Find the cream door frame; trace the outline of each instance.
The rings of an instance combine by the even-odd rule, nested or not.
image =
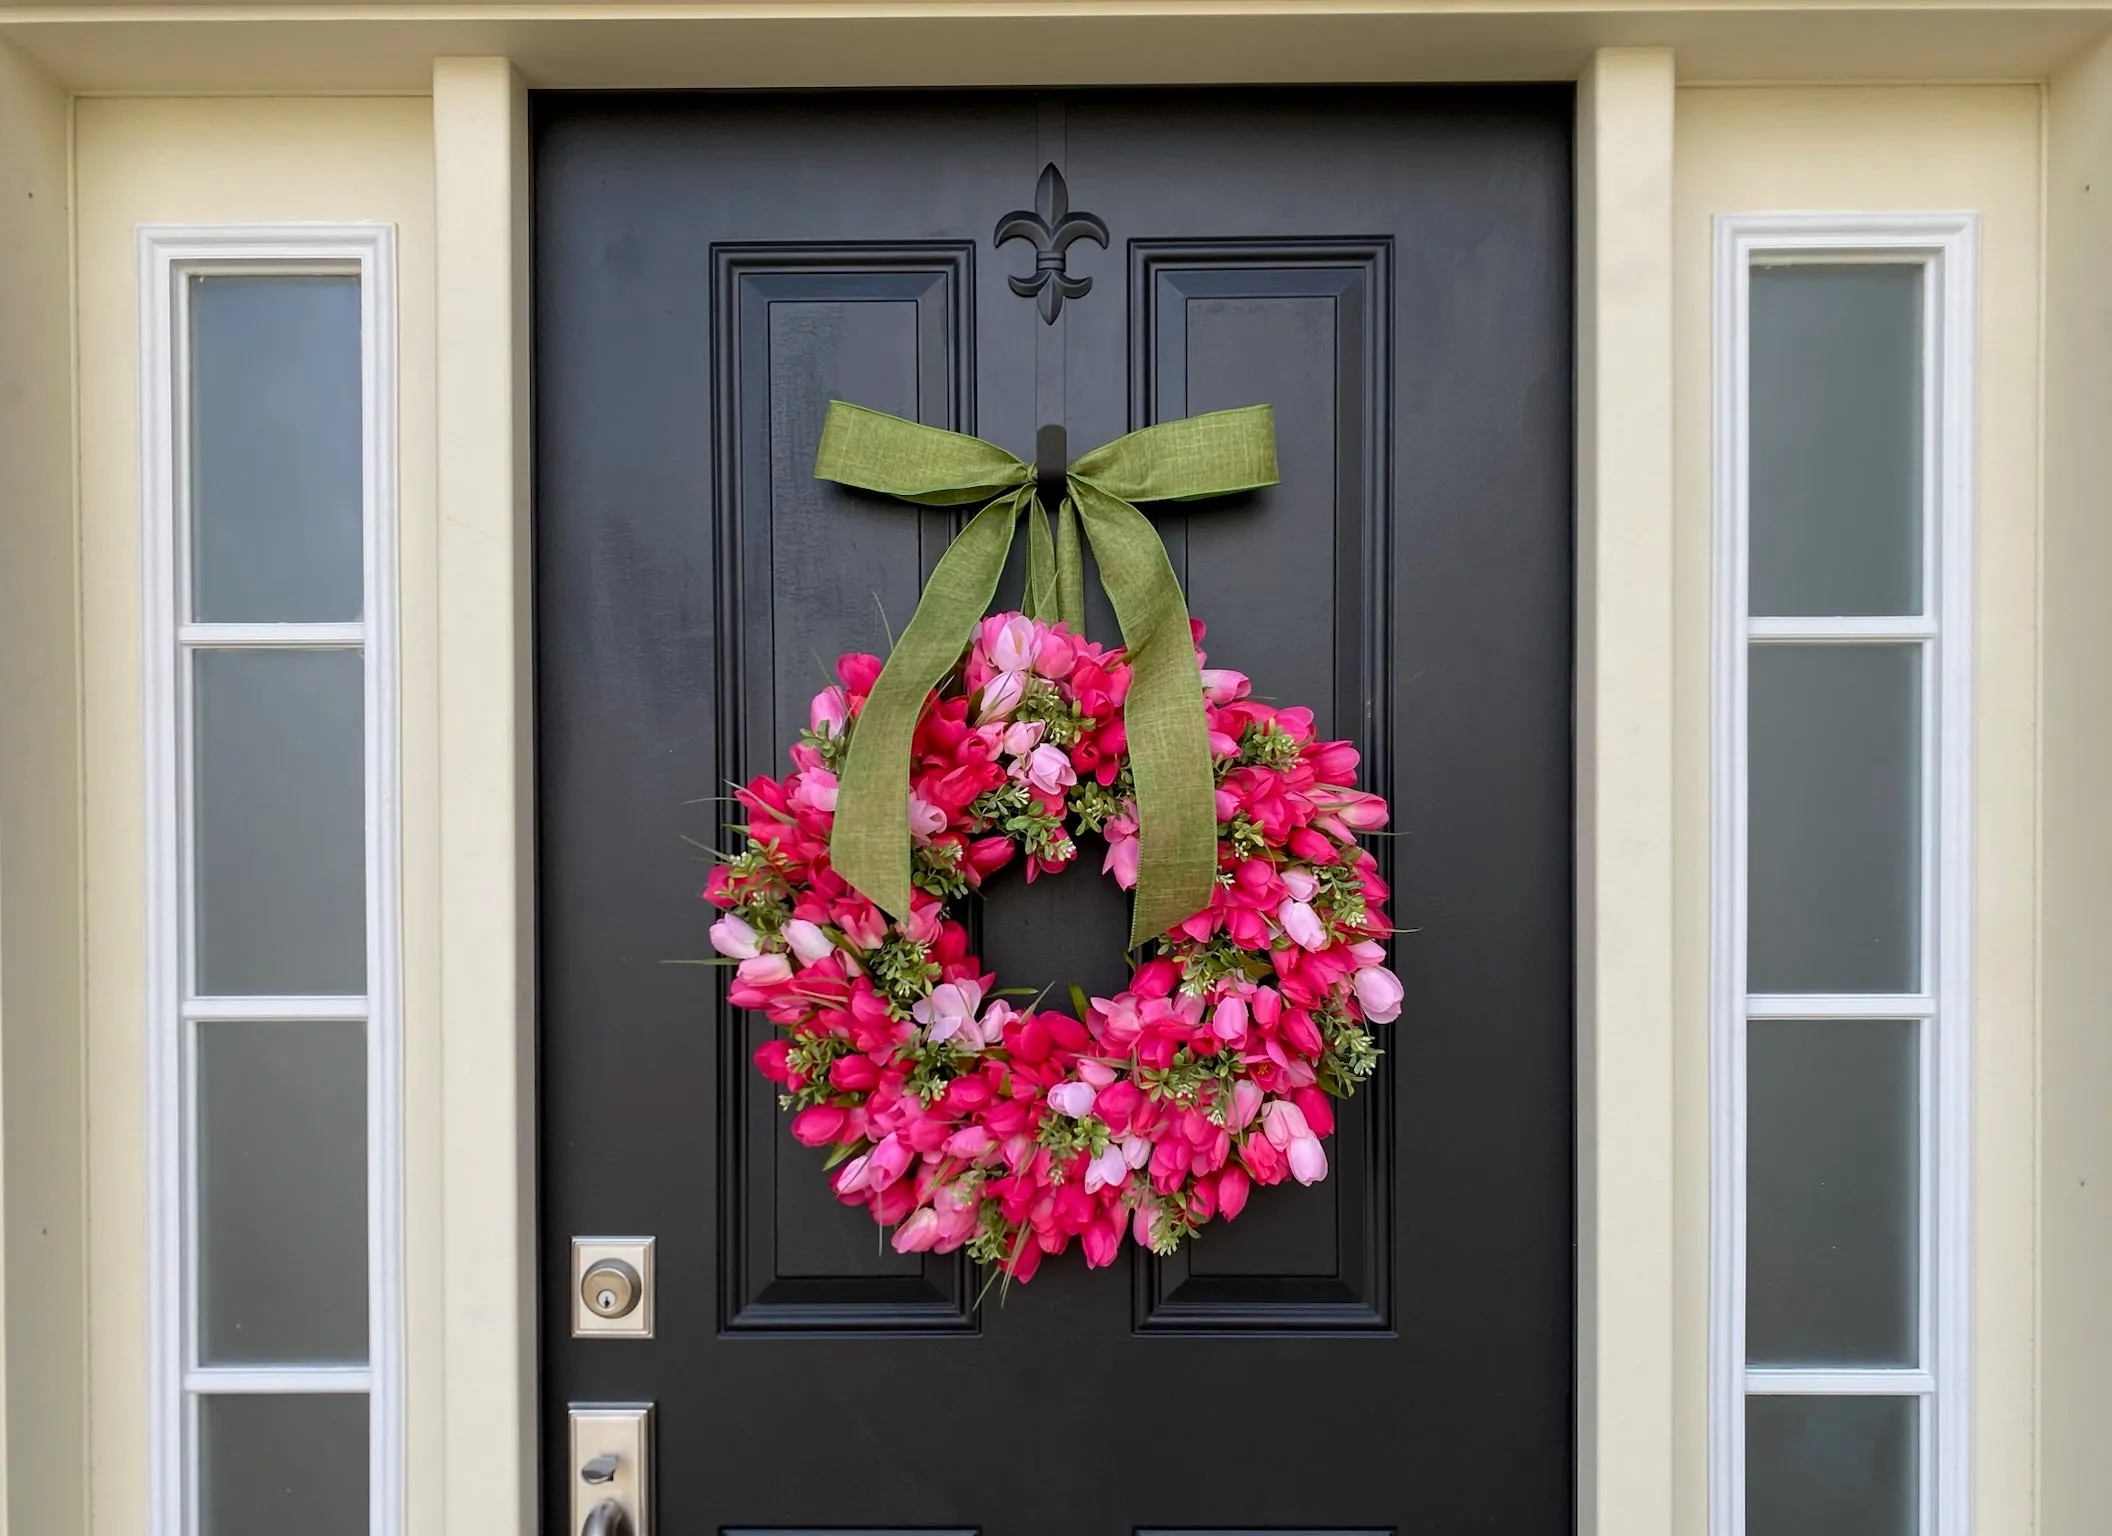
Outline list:
[[[1578,101],[1578,529],[1579,1527],[1589,1534],[1671,1536],[1673,1501],[1673,1013],[1671,224],[1674,75],[1670,51],[1616,49],[1595,54],[1581,79]],[[438,223],[442,854],[446,1259],[446,1530],[536,1528],[531,725],[527,659],[530,638],[526,103],[523,79],[505,59],[441,59],[433,72]]]
[[[2043,78],[2059,178],[2049,204],[2056,305],[2096,290],[2105,218],[2084,192],[2112,177],[2112,59],[2088,45],[2112,23],[2112,3],[1866,4],[1860,9],[1772,0],[1736,7],[1635,0],[1620,12],[1564,1],[1175,4],[1172,0],[861,5],[63,5],[0,8],[0,125],[29,118],[34,132],[0,136],[0,168],[30,167],[45,208],[0,207],[0,336],[34,333],[21,353],[43,379],[64,379],[73,363],[59,327],[24,322],[70,311],[65,221],[44,211],[64,189],[68,91],[431,91],[437,210],[437,876],[413,933],[439,1002],[433,1155],[414,1160],[412,1179],[437,1180],[437,1214],[410,1233],[413,1321],[411,1530],[528,1532],[537,1528],[525,85],[996,83],[1018,79],[1207,80],[1340,77],[1353,60],[1391,78],[1577,78],[1579,1529],[1663,1536],[1697,1527],[1692,517],[1675,507],[1673,53],[1604,43],[1675,42],[1688,78]],[[78,993],[105,982],[65,958],[82,952],[67,935],[91,863],[106,892],[123,867],[82,855],[76,832],[84,774],[125,772],[74,744],[81,686],[65,668],[8,698],[34,707],[0,723],[0,745],[38,777],[1,776],[7,1325],[0,1462],[8,1512],[25,1531],[123,1525],[124,1499],[88,1513],[90,1328],[99,1402],[130,1368],[124,1323],[31,1303],[20,1278],[90,1295],[83,1224],[95,1213]],[[2112,1372],[2088,1265],[2112,1251],[2097,1189],[2112,1186],[2112,1130],[2072,1086],[2043,1129],[2028,1123],[2031,1083],[2011,1081],[1997,1142],[2011,1211],[2047,1200],[2045,1329],[2092,1347],[2048,1351],[2045,1389],[2084,1402]],[[2103,328],[2057,325],[2050,336],[2066,393],[2048,422],[2049,525],[2075,557],[2047,570],[2074,652],[2050,684],[2085,708],[2097,699],[2112,608],[2098,596],[2107,558],[2095,529],[2112,358]],[[93,574],[72,571],[74,460],[49,388],[0,401],[0,451],[33,466],[10,499],[39,537],[12,542],[0,606],[0,687],[32,652],[16,641],[74,631],[95,699]],[[2030,1368],[2035,1317],[2000,1318],[2001,1359],[2018,1363],[1996,1428],[2012,1484],[1980,1508],[2019,1513],[2044,1477],[2052,1531],[2112,1467],[2070,1428],[2035,1462]],[[2049,849],[2044,898],[2067,916],[2045,962],[2078,979],[2061,1062],[2100,1062],[2093,974],[2112,903],[2082,838]],[[2079,824],[2101,797],[2101,731],[2050,732],[2042,750],[2028,686],[2009,700],[2003,759],[2012,785],[2057,766]],[[95,1407],[103,1469],[134,1454],[123,1414]],[[2038,636],[2012,632],[2004,655],[2028,678]],[[2005,911],[2031,908],[2035,879],[2017,870]],[[28,917],[22,892],[63,898]]]

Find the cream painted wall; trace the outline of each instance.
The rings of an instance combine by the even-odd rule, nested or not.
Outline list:
[[[79,651],[72,439],[72,328],[70,318],[68,104],[63,93],[11,48],[0,44],[0,295],[0,459],[6,492],[0,499],[0,1211],[0,1533],[81,1530],[86,1518],[87,1305],[83,1160]]]
[[[2099,1530],[2112,1506],[2112,1462],[2104,1438],[2112,1419],[2112,1035],[2112,824],[2106,788],[2112,751],[2112,332],[2112,45],[2056,76],[2049,91],[2047,420],[2044,572],[2042,988],[2040,1199],[2041,1529],[2056,1536]]]
[[[1969,88],[1713,88],[1680,92],[1675,237],[1677,284],[1677,805],[1681,839],[1677,973],[1679,1145],[1680,1531],[1706,1529],[1708,1176],[1708,863],[1711,538],[1711,218],[1718,213],[1772,210],[1977,210],[1982,215],[1976,615],[1973,1267],[1974,1528],[2006,1536],[2034,1528],[2037,989],[2035,947],[2038,811],[2041,146],[2041,92],[2034,86]]]
[[[438,985],[437,563],[433,137],[431,104],[420,98],[82,100],[75,105],[81,421],[80,500],[88,863],[95,874],[88,901],[88,1149],[94,1530],[113,1534],[144,1529],[146,1492],[145,1185],[142,1014],[142,752],[136,228],[141,222],[391,221],[399,233],[401,719],[404,916],[409,1415],[408,1484],[414,1529],[437,1532],[441,1488],[442,1214],[434,1171],[440,1164]]]

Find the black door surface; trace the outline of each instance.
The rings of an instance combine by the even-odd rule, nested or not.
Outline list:
[[[658,1408],[659,1533],[886,1531],[1082,1536],[1168,1531],[1553,1533],[1572,1524],[1571,449],[1571,103],[1567,90],[543,99],[536,132],[543,1385],[549,1526],[568,1524],[564,1417],[569,1401],[651,1400]],[[1379,1078],[1345,1107],[1325,1185],[1271,1187],[1170,1262],[1137,1253],[1090,1273],[1075,1248],[999,1301],[961,1256],[895,1255],[862,1212],[838,1207],[747,1057],[765,1027],[725,1007],[723,972],[667,962],[709,954],[702,865],[684,839],[714,841],[726,781],[782,771],[824,664],[901,626],[954,520],[815,482],[810,469],[831,395],[988,437],[1031,459],[1038,426],[1063,425],[1074,454],[1153,421],[1262,401],[1275,405],[1283,476],[1277,489],[1157,518],[1213,657],[1364,749],[1364,785],[1391,797],[1395,832],[1377,845],[1395,886],[1395,963],[1408,994]],[[982,953],[1005,985],[1117,988],[1127,906],[1090,851],[1061,879],[995,881],[981,917]],[[656,1337],[642,1343],[570,1337],[568,1239],[598,1232],[657,1238]],[[1069,245],[1068,275],[1092,280],[1052,324],[1007,279],[1036,271],[1036,250],[992,237],[1051,163],[1112,238]],[[1116,639],[1095,585],[1095,638]]]

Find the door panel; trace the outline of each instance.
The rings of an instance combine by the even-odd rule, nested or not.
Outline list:
[[[547,98],[537,104],[538,619],[545,1445],[562,1448],[567,1401],[652,1400],[659,1406],[660,1531],[1016,1533],[1538,1531],[1571,1523],[1570,445],[1569,97],[1540,91]],[[726,781],[777,771],[827,665],[843,649],[884,651],[958,519],[814,481],[812,455],[831,395],[985,436],[1029,457],[1039,424],[1065,426],[1074,455],[1148,422],[1263,400],[1275,405],[1283,483],[1254,495],[1154,512],[1213,657],[1362,746],[1365,784],[1392,798],[1395,832],[1375,846],[1393,884],[1405,1007],[1377,1079],[1342,1108],[1325,1185],[1258,1190],[1245,1213],[1164,1262],[1129,1247],[1112,1272],[1087,1273],[1076,1251],[1000,1295],[959,1256],[897,1256],[861,1212],[837,1206],[748,1058],[768,1027],[726,1009],[718,972],[669,962],[708,954],[696,843],[717,843]],[[975,920],[983,957],[1005,985],[1119,985],[1128,906],[1089,847],[1063,878],[994,880]],[[568,1239],[612,1231],[657,1237],[656,1337],[643,1343],[569,1337]],[[1035,256],[990,238],[1052,162],[1113,241],[1070,247],[1069,273],[1093,279],[1051,325],[1008,284]],[[553,1525],[569,1504],[558,1451],[546,1469]],[[1089,629],[1115,638],[1106,602],[1089,581]]]

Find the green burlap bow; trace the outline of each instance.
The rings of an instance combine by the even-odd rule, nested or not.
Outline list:
[[[909,912],[912,888],[908,790],[913,731],[924,700],[959,659],[991,602],[1020,517],[1030,512],[1025,612],[1083,633],[1082,521],[1119,624],[1132,671],[1124,718],[1138,810],[1140,855],[1130,943],[1136,947],[1208,905],[1216,871],[1217,819],[1201,684],[1183,595],[1158,534],[1134,502],[1187,500],[1234,493],[1277,483],[1272,411],[1267,405],[1210,413],[1145,428],[1086,454],[1069,464],[1053,543],[1032,467],[990,442],[832,400],[817,457],[815,476],[924,506],[984,505],[944,552],[861,713],[840,782],[830,853],[836,871],[898,919]]]

